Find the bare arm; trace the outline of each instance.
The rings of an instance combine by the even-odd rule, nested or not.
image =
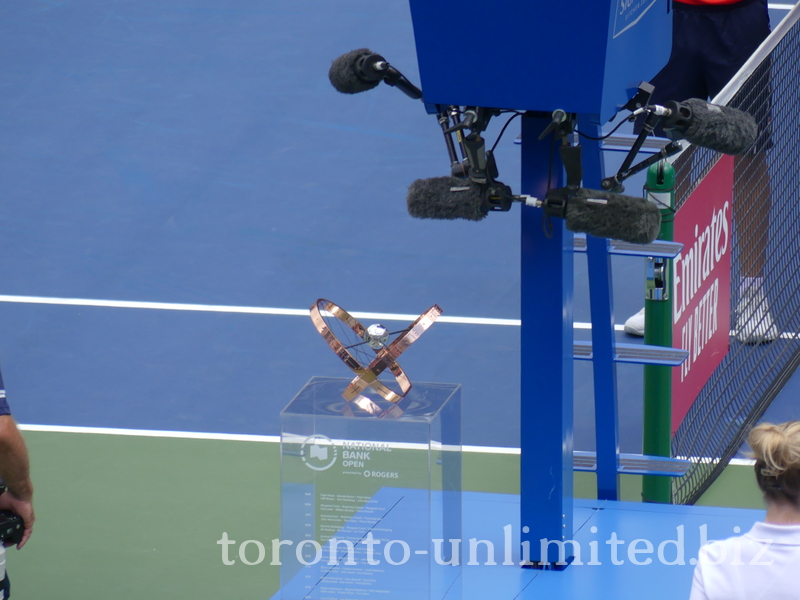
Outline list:
[[[32,533],[33,523],[35,519],[32,504],[33,488],[29,473],[29,461],[26,446],[13,418],[9,415],[0,415],[0,475],[8,488],[6,492],[0,496],[0,510],[10,510],[22,517],[25,524],[24,535],[17,548],[22,548]]]

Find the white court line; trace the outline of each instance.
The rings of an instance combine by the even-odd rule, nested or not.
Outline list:
[[[18,428],[23,431],[40,432],[92,434],[143,437],[206,440],[254,442],[269,443],[277,443],[281,441],[279,436],[193,432],[112,428],[22,424],[18,424]],[[463,452],[520,455],[520,448],[472,446],[465,445],[461,447]]]
[[[112,428],[23,424],[19,424],[18,428],[23,431],[40,432],[93,434],[161,438],[232,441],[271,443],[280,443],[280,436],[192,432]],[[497,447],[461,445],[462,452],[491,454],[518,455],[522,454],[520,448],[508,447]],[[756,463],[753,459],[733,458],[729,461],[729,465],[742,466],[752,466]],[[690,458],[695,462],[713,463],[715,461]],[[421,444],[403,445],[417,447]]]
[[[309,316],[309,309],[292,309],[265,307],[214,305],[135,301],[126,301],[70,298],[0,295],[0,302],[12,303],[121,308],[206,312],[271,315],[276,316]],[[441,323],[507,326],[521,327],[521,319],[507,319],[449,316],[442,315],[436,321]],[[351,312],[352,316],[358,319],[367,319],[379,321],[414,321],[420,315],[365,312]],[[574,329],[591,330],[591,323],[577,322],[572,324]],[[792,332],[782,332],[779,338],[794,340],[799,334]],[[615,331],[624,331],[624,324],[615,324]]]
[[[793,4],[768,4],[768,8],[770,9],[779,10],[788,10],[786,11],[793,9],[795,5]]]
[[[127,436],[208,440],[262,442],[275,443],[280,442],[280,436],[271,436],[236,434],[229,434],[194,432],[171,431],[92,427],[67,426],[24,424],[18,424],[18,428],[23,431],[40,432],[93,434]]]
[[[272,315],[283,316],[309,316],[309,309],[292,309],[264,307],[215,305],[135,301],[101,300],[93,299],[0,295],[0,302],[11,303],[120,308],[227,313]],[[449,316],[443,315],[436,320],[441,323],[507,326],[520,327],[522,322],[518,319],[507,319]],[[354,317],[360,319],[372,319],[382,321],[413,321],[418,318],[419,314],[402,314],[363,312],[351,312]],[[574,323],[575,329],[591,329],[591,323]],[[616,329],[621,331],[623,326],[617,324]]]

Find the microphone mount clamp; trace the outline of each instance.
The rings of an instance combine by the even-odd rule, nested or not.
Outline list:
[[[566,137],[574,132],[574,115],[568,114],[563,109],[557,109],[552,112],[551,117],[552,121],[539,136],[538,140],[543,141],[548,134],[553,133],[557,137],[561,138],[562,142],[566,143]]]

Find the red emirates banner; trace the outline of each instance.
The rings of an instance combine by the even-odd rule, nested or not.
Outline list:
[[[673,435],[713,372],[727,354],[729,347],[730,315],[731,227],[734,157],[725,155],[716,164],[676,214],[674,226],[674,240],[683,244],[683,251],[673,261],[673,346],[686,349],[690,353],[683,365],[673,368],[672,385],[672,429]]]

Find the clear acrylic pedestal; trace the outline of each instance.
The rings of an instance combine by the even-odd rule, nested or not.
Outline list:
[[[376,598],[396,600],[448,600],[460,598],[461,552],[461,426],[460,385],[417,383],[400,403],[393,406],[367,390],[364,395],[383,408],[395,408],[394,412],[375,417],[340,397],[350,379],[313,377],[281,413],[281,599],[286,600],[312,600]]]

